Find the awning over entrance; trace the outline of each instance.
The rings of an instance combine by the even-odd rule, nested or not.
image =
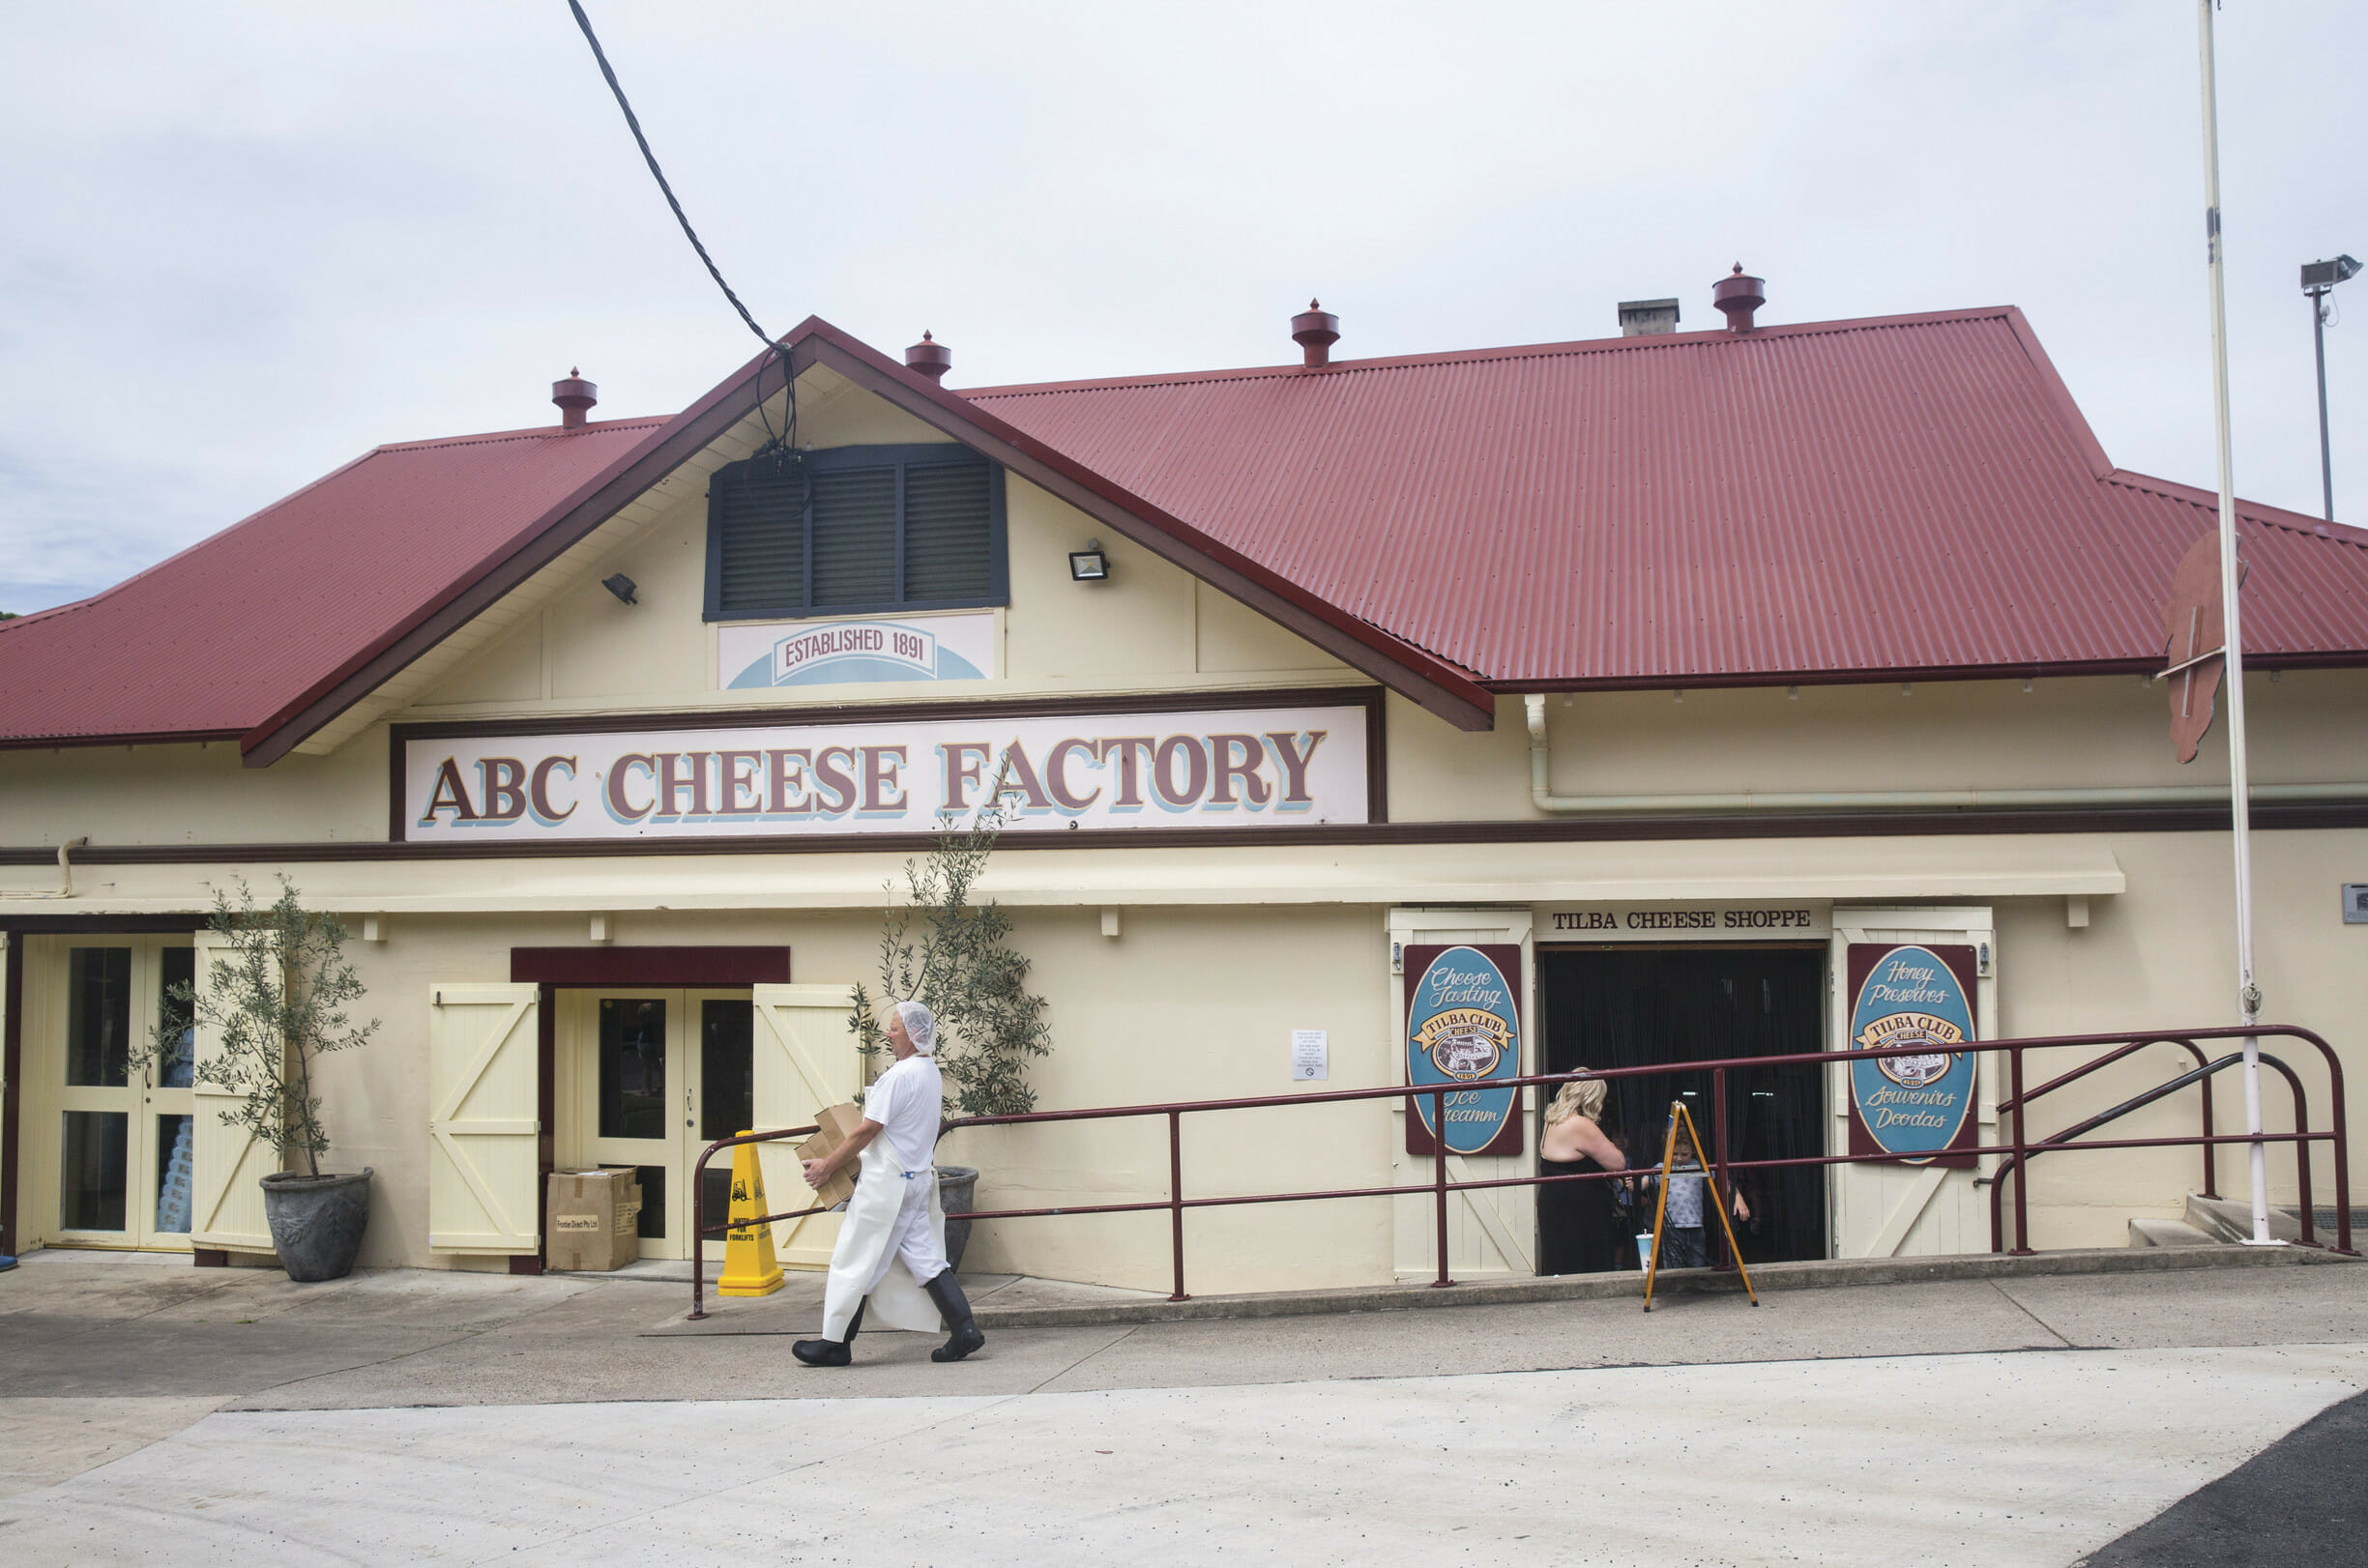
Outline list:
[[[1119,848],[1078,852],[1009,847],[998,853],[979,891],[1012,906],[1373,905],[1794,900],[1931,900],[2120,894],[2127,882],[2109,840],[2101,835],[1998,835],[1994,836],[1722,839],[1631,842]],[[341,912],[379,914],[879,909],[885,881],[901,881],[901,853],[324,861],[300,869],[309,902]],[[94,877],[90,895],[44,906],[44,914],[141,915],[186,909],[190,867],[172,865],[116,865]],[[266,885],[278,865],[216,867]]]

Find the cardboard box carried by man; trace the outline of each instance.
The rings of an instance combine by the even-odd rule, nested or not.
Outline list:
[[[819,1132],[799,1146],[796,1154],[801,1162],[825,1157],[839,1147],[862,1124],[862,1111],[851,1102],[826,1107],[815,1115]],[[814,1206],[829,1208],[846,1201],[855,1191],[855,1170],[850,1167],[833,1175],[814,1197]]]

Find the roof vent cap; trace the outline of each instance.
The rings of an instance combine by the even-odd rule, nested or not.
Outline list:
[[[1667,334],[1676,333],[1681,316],[1679,299],[1671,299],[1621,302],[1617,306],[1622,336]]]
[[[940,384],[952,363],[950,348],[935,342],[931,334],[925,330],[921,341],[907,347],[904,356],[907,367]]]
[[[1754,330],[1754,312],[1766,304],[1765,279],[1744,274],[1739,260],[1734,266],[1732,276],[1718,280],[1713,287],[1713,304],[1727,318],[1729,330],[1739,334]]]
[[[589,410],[598,404],[598,390],[595,384],[580,378],[579,368],[571,368],[568,377],[553,383],[551,401],[562,410],[562,428],[573,429],[585,426]]]
[[[1305,367],[1322,367],[1328,364],[1330,346],[1340,338],[1338,315],[1323,311],[1319,300],[1311,299],[1308,310],[1292,317],[1292,338],[1303,348],[1303,363]]]

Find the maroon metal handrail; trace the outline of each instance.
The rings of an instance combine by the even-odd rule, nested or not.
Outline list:
[[[2330,1131],[2310,1133],[2306,1091],[2297,1074],[2282,1060],[2257,1049],[2257,1059],[2284,1076],[2293,1097],[2295,1133],[2260,1135],[2259,1143],[2291,1142],[2295,1147],[2298,1234],[2301,1244],[2317,1247],[2308,1144],[2323,1141],[2335,1145],[2338,1245],[2334,1250],[2352,1254],[2348,1177],[2348,1139],[2342,1067],[2332,1048],[2314,1032],[2290,1027],[2266,1026],[2144,1036],[2028,1091],[2021,1089],[2021,1051],[2014,1058],[2015,1095],[1998,1105],[2001,1116],[2012,1112],[2016,1141],[2009,1155],[1990,1176],[1992,1249],[2025,1257],[2033,1253],[2028,1242],[2027,1190],[2029,1162],[2038,1154],[2067,1148],[2131,1147],[2121,1141],[2073,1141],[2090,1129],[2152,1101],[2145,1094],[2053,1137],[2034,1141],[2026,1140],[2023,1114],[2028,1104],[2151,1043],[2183,1045],[2200,1063],[2193,1077],[2202,1089],[2202,1145],[2206,1197],[2216,1197],[2214,1150],[2220,1144],[2255,1144],[2253,1135],[2212,1136],[2211,1076],[2243,1062],[2241,1052],[2212,1061],[2195,1041],[2208,1039],[2281,1037],[2300,1039],[2318,1048],[2327,1066],[2334,1108]],[[2009,1174],[2014,1179],[2016,1246],[2003,1247],[2002,1197]],[[2040,1042],[2000,1042],[2017,1047]]]
[[[2323,1142],[2333,1145],[2338,1237],[2334,1251],[2353,1255],[2348,1170],[2348,1124],[2341,1064],[2331,1047],[2316,1033],[2294,1026],[2049,1036],[1961,1044],[1960,1054],[2005,1054],[2013,1091],[1997,1108],[2013,1125],[2011,1142],[1950,1150],[1951,1156],[2011,1155],[1993,1179],[1994,1251],[2003,1250],[1998,1224],[1998,1196],[2005,1171],[2016,1173],[2017,1253],[2028,1249],[2024,1171],[2032,1152],[2196,1146],[2205,1153],[2207,1195],[2211,1195],[2211,1152],[2218,1145],[2295,1144],[2304,1235],[2310,1245],[2308,1145]],[[1454,1285],[1447,1267],[1447,1193],[1596,1180],[1625,1180],[1659,1175],[1659,1166],[1620,1171],[1449,1181],[1446,1176],[1445,1096],[1476,1086],[1448,1083],[962,1118],[944,1123],[940,1137],[967,1128],[1158,1117],[1168,1122],[1169,1194],[1161,1200],[965,1211],[974,1220],[1169,1211],[1175,1301],[1185,1300],[1184,1210],[1340,1199],[1430,1196],[1435,1209],[1436,1288]],[[2209,1078],[2201,1079],[2203,1130],[2199,1135],[2053,1143],[2029,1140],[2024,1123],[2029,1103],[2151,1044],[2179,1044],[2207,1063],[2199,1041],[2248,1037],[2299,1039],[2318,1049],[2328,1070],[2333,1107],[2330,1130],[2310,1132],[2299,1082],[2283,1062],[2275,1063],[2296,1093],[2295,1132],[2217,1135],[2212,1130]],[[1432,1100],[1432,1125],[1440,1132],[1430,1181],[1420,1184],[1198,1197],[1184,1196],[1180,1132],[1184,1115],[1386,1099],[1404,1100],[1412,1117],[1424,1097]],[[1487,1081],[1491,1090],[1708,1071],[1712,1077],[1712,1176],[1721,1205],[1732,1203],[1732,1173],[1836,1165],[1914,1163],[1915,1156],[1849,1154],[1738,1161],[1727,1158],[1726,1079],[1729,1069],[1760,1069],[1932,1054],[1928,1043],[1896,1047],[1665,1063]],[[704,1226],[700,1178],[710,1157],[722,1148],[813,1133],[811,1126],[718,1139],[699,1154],[693,1179],[693,1319],[702,1318],[703,1238],[736,1228]],[[2021,1084],[2027,1051],[2115,1046],[2105,1055],[2027,1092]],[[823,1210],[812,1207],[739,1222],[742,1226],[803,1217]]]
[[[2194,1040],[2183,1036],[2149,1035],[2130,1038],[2125,1045],[2061,1075],[2035,1089],[2018,1092],[2016,1097],[2001,1102],[1997,1108],[2002,1115],[2121,1060],[2148,1045],[2165,1043],[2180,1045],[2193,1056],[2199,1067],[2207,1065],[2207,1056]],[[2201,1080],[2201,1131],[2207,1139],[2214,1133],[2213,1087],[2208,1076]],[[2209,1146],[2203,1148],[2203,1197],[2217,1197],[2215,1165]]]

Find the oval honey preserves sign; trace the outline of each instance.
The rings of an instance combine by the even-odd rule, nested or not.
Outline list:
[[[1521,1052],[1518,990],[1506,972],[1521,973],[1518,945],[1483,947],[1466,945],[1407,948],[1407,1080],[1412,1086],[1462,1085],[1444,1096],[1447,1149],[1458,1155],[1519,1153],[1521,1129],[1513,1115],[1518,1090],[1487,1086],[1518,1076]],[[1418,1097],[1418,1121],[1408,1122],[1409,1153],[1432,1153],[1440,1097]]]
[[[1925,945],[1886,946],[1851,968],[1860,973],[1851,1023],[1851,1048],[1867,1051],[1912,1046],[1929,1048],[1914,1053],[1852,1062],[1853,1118],[1877,1149],[1923,1163],[1951,1149],[1967,1127],[1975,1096],[1975,1056],[1954,1049],[1974,1037],[1972,1008],[1958,962]]]

